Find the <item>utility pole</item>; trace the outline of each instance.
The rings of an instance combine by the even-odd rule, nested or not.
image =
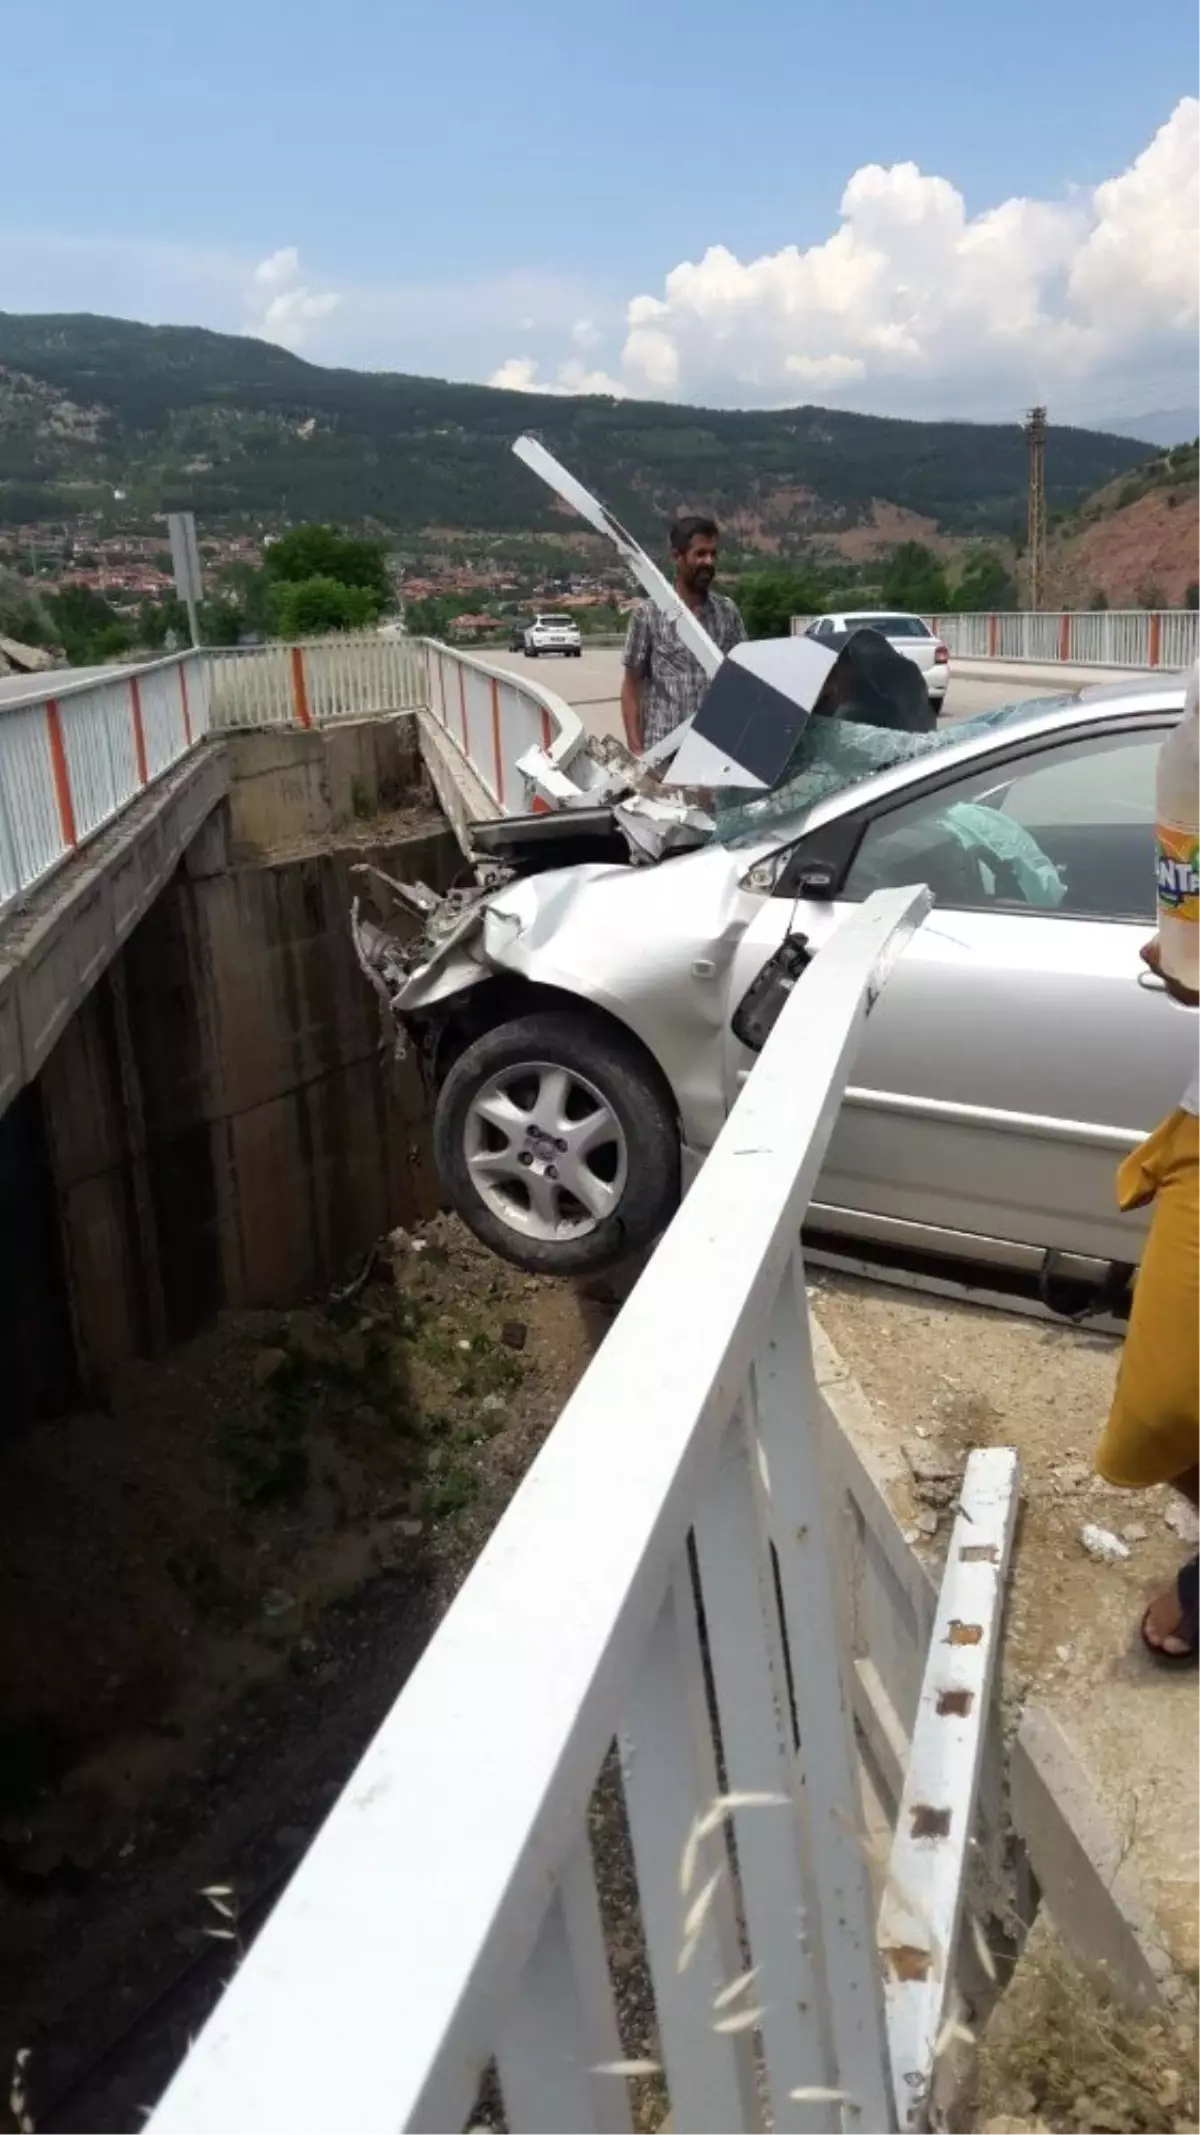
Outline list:
[[[1028,606],[1031,611],[1040,609],[1044,594],[1046,563],[1045,446],[1046,438],[1047,412],[1045,406],[1035,406],[1029,412],[1025,426],[1028,448]]]

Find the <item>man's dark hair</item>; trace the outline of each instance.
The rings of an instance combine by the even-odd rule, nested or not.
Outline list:
[[[672,552],[679,555],[685,554],[693,539],[699,535],[719,539],[719,527],[713,518],[703,515],[687,515],[673,523],[670,529],[669,539]]]

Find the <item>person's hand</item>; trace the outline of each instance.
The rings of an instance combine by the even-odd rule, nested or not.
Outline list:
[[[1156,936],[1143,945],[1139,953],[1141,960],[1160,980],[1164,988],[1172,998],[1182,1005],[1200,1007],[1200,994],[1182,984],[1163,969],[1160,937]]]

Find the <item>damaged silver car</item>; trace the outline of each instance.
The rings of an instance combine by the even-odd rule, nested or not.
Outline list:
[[[519,1265],[554,1274],[600,1270],[654,1241],[719,1132],[786,997],[852,906],[878,889],[926,884],[935,900],[870,1017],[809,1220],[825,1255],[936,1283],[1035,1293],[1046,1308],[1079,1314],[1117,1301],[1140,1251],[1139,1220],[1115,1211],[1114,1166],[1177,1101],[1195,1063],[1191,1022],[1139,962],[1154,925],[1153,813],[1157,751],[1184,707],[1182,677],[1016,704],[937,730],[919,674],[876,633],[842,633],[836,645],[801,637],[741,645],[725,657],[625,529],[536,439],[520,438],[513,451],[611,543],[710,679],[696,716],[637,762],[596,746],[578,789],[554,795],[553,812],[475,826],[475,884],[447,899],[393,889],[421,926],[413,940],[355,910],[355,946],[399,1042],[415,1042],[436,1097],[435,1148],[445,1196],[482,1240]]]
[[[784,996],[854,904],[878,888],[926,882],[936,906],[908,947],[870,1021],[810,1220],[819,1239],[856,1262],[870,1256],[1001,1288],[1037,1287],[1052,1306],[1076,1310],[1138,1257],[1138,1222],[1115,1212],[1114,1164],[1179,1099],[1195,1049],[1189,1022],[1140,967],[1138,950],[1154,926],[1153,799],[1156,752],[1183,707],[1183,681],[1148,681],[1013,705],[929,734],[876,730],[835,719],[808,719],[781,781],[718,795],[715,817],[676,798],[647,799],[626,788],[599,805],[477,826],[475,885],[447,900],[417,892],[416,935],[356,913],[357,950],[395,1029],[418,1049],[436,1096],[436,1155],[446,1197],[488,1245],[524,1267],[561,1274],[601,1269],[654,1240],[669,1220],[689,1175],[714,1142]]]

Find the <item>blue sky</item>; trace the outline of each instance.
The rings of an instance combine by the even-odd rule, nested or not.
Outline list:
[[[741,0],[741,7],[607,0],[603,9],[531,4],[382,5],[379,0],[209,0],[204,9],[130,0],[111,8],[51,4],[11,11],[5,29],[5,114],[0,144],[0,307],[95,310],[269,332],[317,359],[560,384],[604,379],[615,389],[736,400],[820,398],[864,405],[1003,397],[1047,366],[1074,404],[1120,392],[1140,409],[1185,386],[1189,271],[1171,260],[1152,275],[1153,337],[1115,347],[1111,321],[1097,331],[1096,292],[1112,232],[1092,244],[1081,307],[1076,263],[1100,221],[1093,190],[1129,171],[1196,85],[1196,24],[1191,0],[1144,0],[1136,10],[1061,0],[1013,0],[1001,11],[932,0],[849,0],[817,10],[786,0]],[[1005,236],[978,222],[1013,198],[1033,206],[996,254],[995,276],[1013,279],[1028,341],[1045,319],[1074,335],[1054,356],[1011,358],[1012,325],[991,317],[984,352],[957,296],[964,241],[973,256]],[[1195,207],[1178,195],[1188,135],[1151,172],[1182,257]],[[848,241],[827,257],[854,173],[912,165],[922,180],[859,185]],[[666,276],[724,247],[704,277],[672,295]],[[1114,243],[1139,253],[1134,185]],[[962,349],[954,367],[934,352],[946,333]]]

